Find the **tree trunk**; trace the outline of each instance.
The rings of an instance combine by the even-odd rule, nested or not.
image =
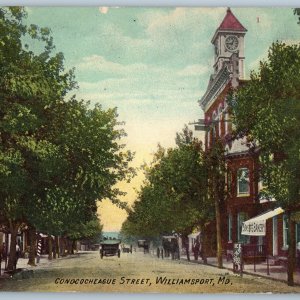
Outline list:
[[[189,239],[187,234],[183,234],[182,236],[182,240],[183,246],[185,249],[187,257],[187,260],[190,261],[189,245]]]
[[[10,219],[9,224],[11,236],[10,247],[10,251],[8,263],[7,268],[8,271],[13,271],[16,267],[16,242],[17,234],[19,226],[18,224],[14,224]]]
[[[189,249],[189,245],[188,243],[185,247],[187,258],[188,261],[190,261],[190,256]]]
[[[217,199],[215,199],[215,204],[216,220],[216,224],[217,242],[217,252],[218,268],[223,268],[222,248],[222,244],[221,229],[221,217],[219,200]]]
[[[288,245],[289,243],[288,254],[288,263],[287,267],[288,283],[289,286],[294,286],[294,276],[296,261],[296,242],[295,244],[296,239],[295,228],[296,224],[294,220],[291,218],[291,214],[289,211],[288,216],[288,221],[289,238]]]
[[[55,236],[55,242],[54,240],[55,244],[55,247],[58,259],[60,256],[59,241],[59,240],[58,236]]]
[[[64,237],[61,237],[60,241],[61,247],[61,256],[64,256],[62,257],[66,256],[65,249],[66,251],[66,241]]]
[[[53,259],[52,252],[53,250],[52,239],[51,235],[48,235],[48,260],[52,260]]]
[[[53,248],[52,246],[53,252],[53,259],[56,259],[57,258],[57,254],[56,243],[55,238],[54,236],[53,245],[52,244]]]
[[[204,263],[205,264],[207,264],[207,240],[208,240],[206,236],[208,234],[206,234],[204,226],[203,226],[201,230],[200,240],[201,250],[201,256]]]
[[[72,254],[74,254],[76,250],[76,240],[73,240],[72,243]]]
[[[68,254],[71,255],[72,253],[72,241],[68,239],[67,240],[67,246]]]
[[[29,252],[28,262],[27,264],[32,266],[36,266],[35,262],[36,252],[36,231],[34,227],[30,227],[29,230],[29,243],[30,247]]]

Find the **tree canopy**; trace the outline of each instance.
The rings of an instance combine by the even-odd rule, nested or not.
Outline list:
[[[115,187],[117,181],[130,180],[134,170],[128,166],[132,158],[131,151],[126,151],[120,140],[126,135],[117,120],[118,115],[115,108],[105,110],[99,105],[91,106],[89,102],[80,100],[70,94],[75,92],[77,86],[73,70],[65,70],[63,54],[55,51],[49,28],[40,28],[35,25],[23,25],[23,19],[27,16],[21,7],[0,8],[0,95],[1,99],[0,110],[0,172],[1,196],[0,207],[2,224],[9,226],[9,230],[15,234],[22,223],[32,226],[45,233],[58,235],[70,233],[74,234],[74,229],[80,224],[84,227],[94,220],[97,207],[96,201],[107,198],[124,209],[124,205],[118,198],[124,193]],[[42,50],[37,54],[30,50],[29,44],[33,41],[39,41]],[[13,254],[14,244],[11,248]]]
[[[145,171],[146,179],[139,193],[137,201],[135,202],[126,222],[123,225],[123,229],[133,235],[146,236],[150,236],[154,237],[164,234],[168,234],[175,232],[185,235],[191,233],[193,229],[204,224],[213,217],[213,211],[207,200],[207,172],[204,160],[204,153],[201,142],[192,137],[191,133],[186,126],[183,132],[177,135],[176,140],[177,146],[174,148],[165,149],[159,146],[153,161],[150,166],[145,166]]]

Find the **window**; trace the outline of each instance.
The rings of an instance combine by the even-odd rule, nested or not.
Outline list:
[[[238,236],[237,236],[239,244],[240,243],[249,243],[250,239],[250,236],[244,235],[241,234],[242,230],[243,221],[244,223],[248,218],[247,214],[243,212],[239,212],[241,213],[238,213],[237,220],[238,232]]]
[[[232,191],[232,171],[229,169],[227,169],[227,171],[225,175],[226,175],[226,182],[227,192],[231,193]]]
[[[232,216],[231,213],[228,217],[228,241],[232,241]]]
[[[228,115],[227,111],[224,115],[225,130],[225,135],[230,132],[227,131],[229,131],[228,126]]]
[[[289,244],[289,232],[288,219],[287,215],[283,215],[283,248],[288,248]],[[299,250],[300,242],[300,223],[296,223],[295,233],[296,237],[296,248],[297,246]],[[299,247],[298,245],[299,243]]]
[[[222,135],[222,131],[221,133],[222,129],[221,131],[222,127],[222,120],[223,122],[222,113],[222,104],[219,105],[218,114],[219,118],[218,127],[218,131],[220,138]]]
[[[283,215],[283,246],[284,248],[288,248],[289,240],[288,224],[288,220],[287,215]]]
[[[213,139],[213,144],[216,139],[217,137],[217,127],[216,129],[217,123],[217,119],[218,119],[217,115],[217,111],[215,110],[213,113],[212,120],[213,124],[212,122],[213,127],[212,125]]]
[[[207,145],[209,149],[210,146],[210,139],[211,131],[208,131],[207,134]]]
[[[240,168],[237,173],[237,194],[240,195],[249,195],[250,191],[249,186],[249,172],[248,168]]]
[[[220,115],[218,125],[218,134],[220,138],[222,135],[222,123],[223,119],[222,121],[222,115]]]

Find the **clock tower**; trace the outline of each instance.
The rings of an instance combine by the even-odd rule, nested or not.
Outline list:
[[[233,76],[239,79],[244,79],[244,61],[245,57],[244,52],[244,36],[247,31],[243,25],[237,19],[228,7],[226,15],[220,25],[217,29],[211,41],[214,46],[215,50],[214,73],[218,73],[222,68],[225,63],[236,64],[232,68],[234,73]]]

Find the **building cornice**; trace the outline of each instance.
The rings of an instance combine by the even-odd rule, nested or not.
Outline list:
[[[216,75],[214,79],[210,82],[208,87],[207,90],[204,95],[198,102],[204,112],[206,112],[209,106],[210,106],[223,90],[226,85],[230,82],[232,73],[229,69],[228,64],[224,64],[222,68]]]

